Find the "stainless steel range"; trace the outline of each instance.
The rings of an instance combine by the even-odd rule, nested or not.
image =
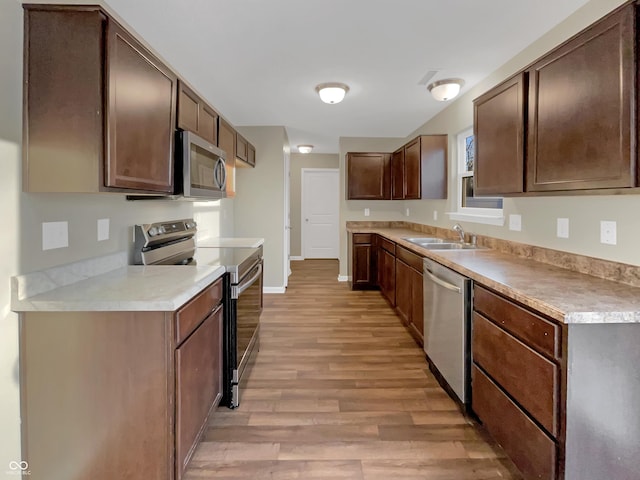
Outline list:
[[[197,232],[197,224],[192,218],[175,221],[136,225],[134,231],[134,263],[148,265],[223,265],[227,270],[224,281],[225,289],[224,356],[224,384],[222,404],[232,408],[239,406],[240,400],[240,384],[248,372],[247,368],[252,364],[259,347],[259,324],[263,303],[263,255],[262,246],[255,248],[239,248],[225,247],[221,248],[205,247],[196,248],[194,237]]]

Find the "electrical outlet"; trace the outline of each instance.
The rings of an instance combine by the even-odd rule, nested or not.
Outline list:
[[[109,227],[110,221],[109,218],[97,219],[97,241],[104,241],[109,239]]]
[[[615,221],[600,221],[600,242],[604,244],[617,245],[617,225]]]
[[[410,215],[410,209],[408,208],[406,208],[406,212],[405,214],[408,218]]]
[[[560,238],[569,238],[569,219],[567,218],[557,218],[557,237]]]
[[[42,222],[42,250],[47,250],[61,248],[69,247],[68,234],[68,221],[63,221],[61,222]]]
[[[522,229],[522,224],[521,215],[517,214],[512,214],[510,215],[509,216],[509,229],[513,231],[521,231]]]
[[[370,210],[369,208],[365,208],[364,211],[364,216],[368,217],[369,215],[370,217]]]
[[[438,220],[438,212],[439,211],[435,210],[433,212],[433,220]]]

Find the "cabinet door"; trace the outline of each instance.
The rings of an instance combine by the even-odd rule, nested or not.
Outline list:
[[[587,29],[534,64],[529,71],[530,87],[529,91],[527,191],[551,191],[627,187],[636,186],[635,119],[634,22],[636,5],[630,4]]]
[[[397,258],[395,262],[396,278],[395,292],[396,300],[396,312],[403,322],[408,326],[411,322],[412,296],[412,268]]]
[[[405,194],[404,198],[409,199],[421,199],[421,165],[420,136],[404,147],[404,190]]]
[[[437,135],[424,135],[420,137],[420,165],[419,176],[421,184],[420,196],[415,198],[430,199],[447,199],[448,169],[447,165],[448,143],[448,136],[445,134]]]
[[[368,287],[374,285],[374,279],[372,273],[372,245],[370,244],[354,244],[352,252],[352,289]]]
[[[235,161],[236,155],[235,150],[236,142],[235,137],[236,133],[232,126],[220,117],[219,124],[219,132],[218,145],[226,154],[225,162],[227,175],[226,189],[227,197],[235,197]]]
[[[404,149],[402,149],[393,153],[391,160],[391,199],[404,199],[405,195],[404,184],[405,184]]]
[[[115,22],[109,21],[107,29],[107,119],[108,139],[106,151],[105,186],[169,193],[173,192],[173,171],[176,89],[177,79],[175,75]]]
[[[387,153],[347,153],[347,165],[348,199],[383,200],[387,200],[391,198],[391,176],[390,161],[391,155]]]
[[[479,195],[497,195],[524,192],[524,153],[525,131],[526,73],[521,73],[497,86],[474,101],[475,166],[474,171],[475,193]]]
[[[424,337],[424,324],[423,283],[423,273],[412,268],[411,272],[412,280],[412,294],[411,317],[411,325],[421,345],[422,345]]]
[[[248,160],[248,144],[247,140],[238,133],[236,133],[236,158],[237,158],[245,162],[249,161]]]
[[[175,352],[176,371],[176,478],[180,479],[186,468],[199,439],[206,426],[208,416],[212,408],[219,403],[222,393],[222,330],[223,310],[220,306],[217,311],[211,314]]]
[[[389,252],[381,248],[380,247],[379,252],[378,270],[379,274],[379,282],[382,294],[393,308],[396,304],[396,279],[395,256]]]
[[[256,152],[255,148],[252,144],[248,143],[247,148],[247,160],[249,164],[253,167],[255,167],[256,161]]]
[[[210,107],[197,95],[181,81],[178,84],[178,110],[177,114],[178,118],[178,128],[193,132],[214,145],[218,145],[218,114]]]

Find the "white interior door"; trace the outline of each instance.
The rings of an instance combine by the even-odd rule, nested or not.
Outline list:
[[[339,169],[302,169],[302,186],[301,190],[302,208],[302,251],[304,258],[339,258]]]

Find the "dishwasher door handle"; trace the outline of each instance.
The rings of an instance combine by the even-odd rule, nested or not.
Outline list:
[[[425,266],[424,269],[424,273],[435,283],[449,290],[453,291],[457,293],[462,293],[462,289],[457,286],[447,282],[434,275],[432,271]]]

